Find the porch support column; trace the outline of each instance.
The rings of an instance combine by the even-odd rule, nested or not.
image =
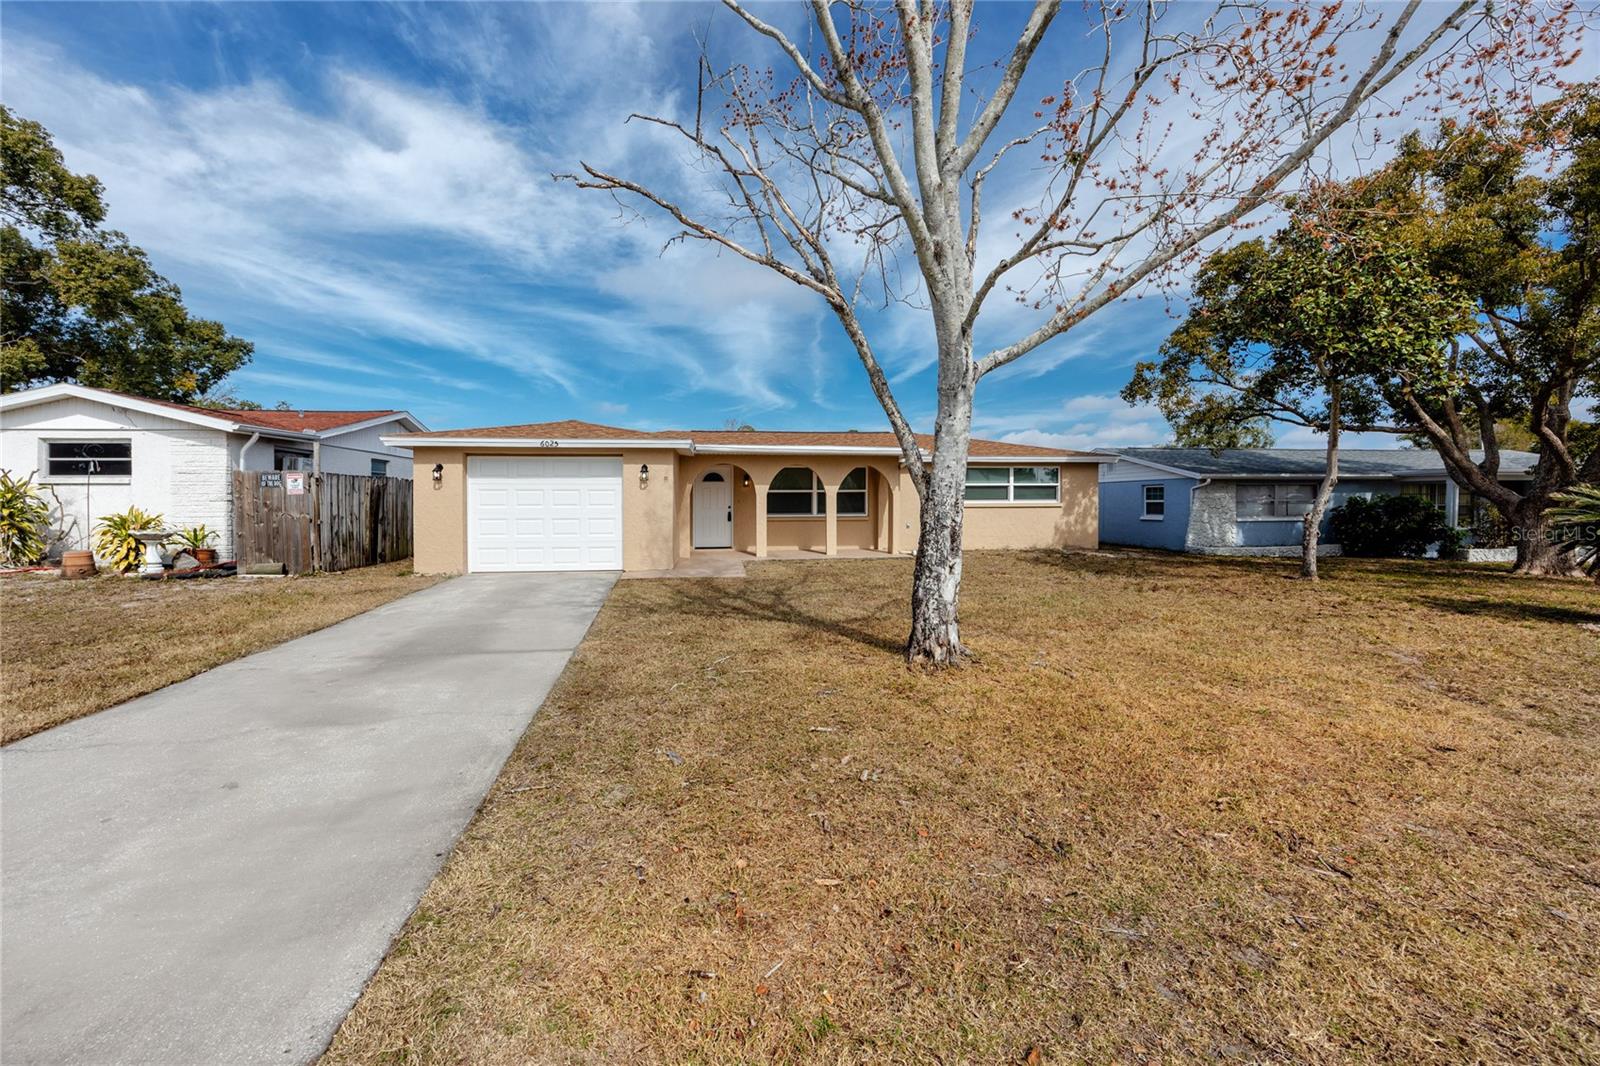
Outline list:
[[[754,554],[756,558],[766,558],[768,554],[767,486],[763,478],[752,475],[755,503]]]
[[[837,484],[824,479],[825,505],[826,509],[825,518],[825,555],[835,557],[838,553],[838,527]]]

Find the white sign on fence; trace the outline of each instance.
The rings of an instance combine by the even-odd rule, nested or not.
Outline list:
[[[291,496],[304,495],[306,491],[306,474],[302,472],[284,472],[284,483],[286,494]]]

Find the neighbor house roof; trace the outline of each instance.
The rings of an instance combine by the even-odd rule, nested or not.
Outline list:
[[[676,430],[651,431],[628,429],[574,420],[386,435],[386,444],[415,447],[433,444],[468,443],[491,445],[533,445],[553,441],[565,446],[606,446],[636,444],[707,453],[769,452],[871,454],[901,454],[896,436],[887,432],[837,431]],[[1111,463],[1115,456],[973,438],[969,454],[979,459],[1028,459]],[[917,435],[918,444],[925,453],[933,446],[931,435]]]
[[[1321,476],[1327,467],[1324,448],[1295,449],[1221,449],[1165,447],[1135,447],[1110,450],[1125,459],[1146,464],[1186,476],[1231,478],[1256,477]],[[1348,478],[1444,477],[1446,473],[1442,457],[1431,449],[1402,448],[1398,449],[1340,449],[1339,454],[1339,475]],[[1501,450],[1499,477],[1526,476],[1538,462],[1538,454],[1521,451]],[[1473,461],[1481,461],[1482,451],[1473,451]]]
[[[311,436],[335,435],[358,428],[397,420],[420,431],[426,427],[406,411],[397,409],[354,410],[253,410],[233,408],[211,408],[144,397],[69,383],[59,383],[0,396],[0,409],[14,409],[65,398],[85,399],[234,432],[260,431]]]

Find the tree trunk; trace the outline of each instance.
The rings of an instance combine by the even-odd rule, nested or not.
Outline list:
[[[953,497],[936,484],[932,484],[920,504],[921,523],[912,590],[912,625],[906,648],[907,659],[910,663],[942,666],[960,662],[967,656],[967,650],[960,641],[958,612],[962,561],[961,543],[963,502],[960,493]]]
[[[1527,505],[1519,507],[1508,517],[1512,541],[1517,553],[1512,573],[1529,576],[1577,576],[1582,572],[1577,556],[1571,545],[1562,545],[1552,538],[1549,524],[1544,516],[1548,504],[1542,501],[1526,501]]]
[[[909,663],[936,666],[957,664],[969,654],[960,639],[958,614],[962,561],[962,535],[966,473],[970,441],[973,389],[968,351],[962,346],[954,358],[942,359],[932,461],[920,503],[920,526],[912,592],[912,622],[905,653]]]
[[[1338,452],[1340,433],[1340,385],[1334,382],[1329,389],[1329,425],[1327,439],[1325,473],[1320,482],[1313,508],[1303,519],[1301,577],[1314,581],[1319,580],[1317,553],[1320,539],[1320,525],[1338,478]]]

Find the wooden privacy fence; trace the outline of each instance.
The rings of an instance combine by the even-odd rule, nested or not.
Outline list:
[[[261,563],[283,563],[289,573],[307,573],[317,570],[338,571],[406,558],[412,554],[412,482],[408,479],[308,472],[234,471],[233,480],[235,554],[240,567]]]

